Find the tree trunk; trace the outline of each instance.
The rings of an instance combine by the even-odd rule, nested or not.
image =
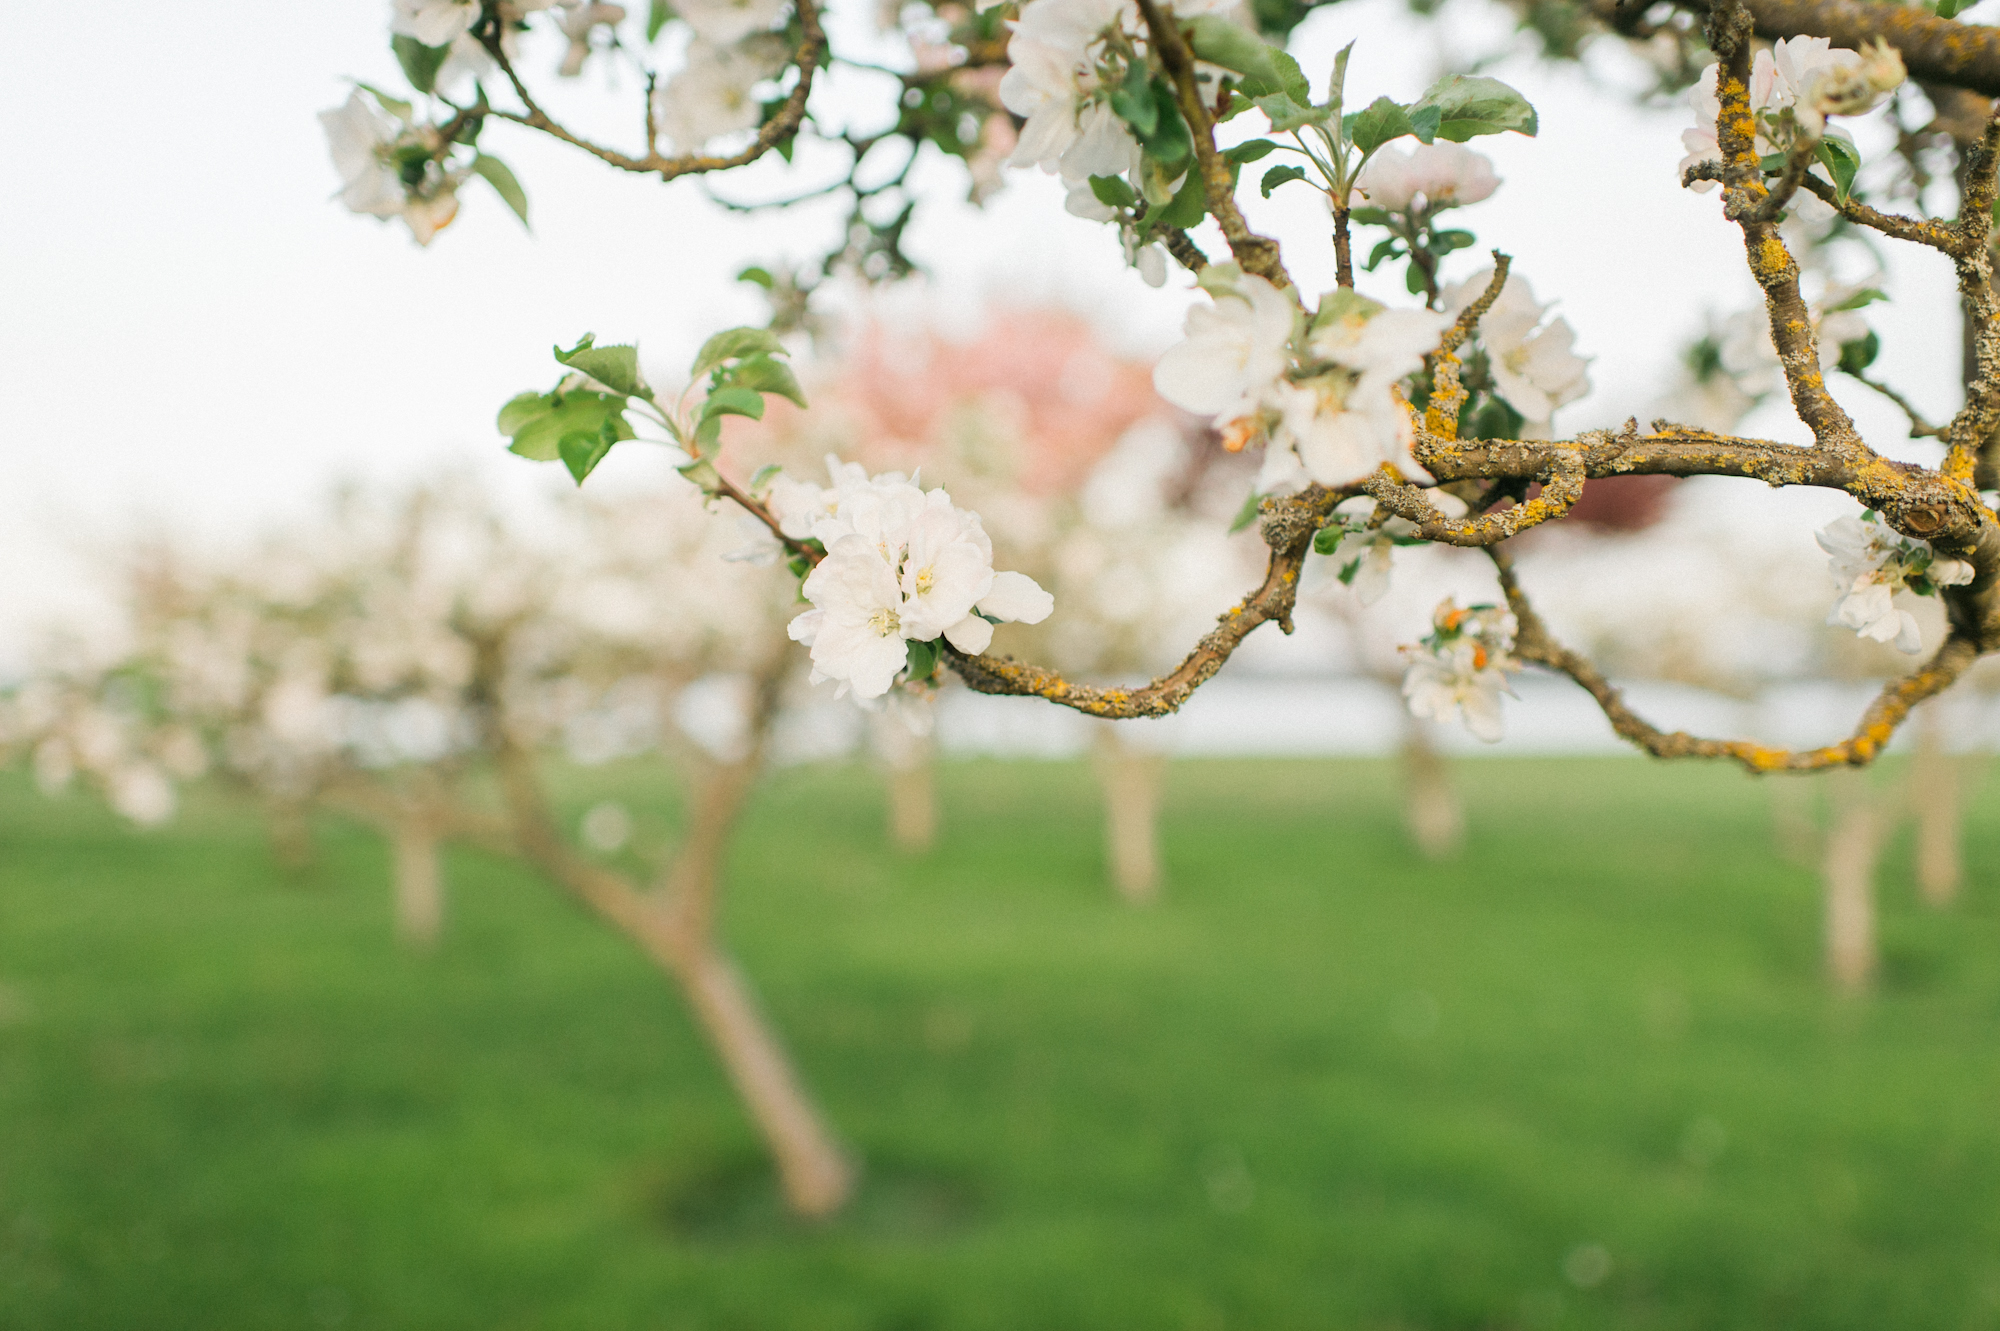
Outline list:
[[[287,873],[301,873],[312,867],[316,859],[316,845],[311,824],[310,805],[300,800],[280,797],[267,803],[267,821],[273,856],[279,867]]]
[[[1871,796],[1866,776],[1859,772],[1836,772],[1829,778],[1834,788],[1831,824],[1825,843],[1824,865],[1826,962],[1831,980],[1843,991],[1860,992],[1873,982],[1879,960],[1874,892],[1875,871],[1890,826],[1880,802]]]
[[[397,937],[406,945],[423,952],[435,949],[440,935],[444,912],[444,888],[440,840],[434,828],[422,819],[410,819],[399,822],[392,836]]]
[[[515,848],[639,945],[674,978],[770,1150],[787,1203],[797,1215],[821,1218],[840,1210],[852,1196],[857,1175],[737,971],[713,939],[716,900],[728,838],[759,770],[767,709],[759,712],[758,743],[743,761],[695,768],[683,840],[656,890],[646,892],[625,877],[575,853],[555,829],[531,755],[510,745],[501,749],[500,762]]]
[[[935,744],[932,735],[915,735],[901,719],[891,715],[878,718],[872,725],[872,744],[886,775],[887,828],[891,844],[899,851],[914,854],[926,852],[935,842],[938,820],[934,778]]]
[[[1166,762],[1165,755],[1138,750],[1125,741],[1114,722],[1099,726],[1092,762],[1104,797],[1106,866],[1113,885],[1126,902],[1139,905],[1157,900],[1160,887],[1160,862],[1157,821],[1161,782]]]
[[[1916,872],[1921,898],[1929,905],[1942,908],[1952,905],[1958,897],[1963,875],[1961,855],[1963,796],[1963,758],[1943,751],[1941,725],[1934,714],[1926,716],[1909,772],[1909,794],[1916,827]]]
[[[1448,766],[1435,747],[1429,722],[1406,716],[1401,754],[1404,784],[1404,816],[1406,828],[1417,850],[1425,859],[1442,860],[1456,856],[1462,845],[1466,829],[1463,808]]]

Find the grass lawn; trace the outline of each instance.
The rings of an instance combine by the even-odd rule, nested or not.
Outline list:
[[[309,871],[279,873],[256,818],[209,794],[163,832],[130,832],[82,795],[46,802],[11,777],[0,789],[0,1328],[726,1328],[918,1331],[928,1328],[2000,1328],[2000,796],[1973,813],[1967,901],[1948,913],[1914,904],[1905,843],[1892,848],[1883,881],[1885,980],[1871,999],[1840,1001],[1820,981],[1817,883],[1774,857],[1763,791],[1731,771],[1608,760],[1473,762],[1469,854],[1436,868],[1405,849],[1387,763],[1185,763],[1172,772],[1164,821],[1169,884],[1157,908],[1124,908],[1101,881],[1093,784],[1082,764],[964,764],[941,772],[945,830],[935,853],[907,860],[884,847],[878,784],[855,769],[791,770],[763,790],[736,845],[724,929],[831,1116],[868,1166],[852,1213],[817,1229],[786,1220],[752,1133],[667,983],[627,944],[511,863],[454,854],[446,941],[432,958],[393,945],[382,846],[359,830],[328,822]],[[575,776],[576,810],[613,791],[644,809],[666,788],[641,769]]]

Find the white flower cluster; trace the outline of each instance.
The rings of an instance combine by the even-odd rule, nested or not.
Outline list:
[[[446,168],[438,158],[442,143],[434,126],[399,120],[382,111],[357,88],[341,106],[318,115],[328,140],[330,154],[343,183],[338,197],[350,211],[385,218],[402,218],[420,245],[425,245],[457,216],[457,190],[469,174],[464,170]]]
[[[1386,146],[1371,156],[1356,179],[1355,190],[1368,204],[1394,214],[1433,213],[1447,208],[1477,203],[1491,196],[1501,183],[1489,159],[1484,155],[1447,140],[1408,148]]]
[[[1486,350],[1494,391],[1534,427],[1548,427],[1555,410],[1589,392],[1588,360],[1573,353],[1575,332],[1562,316],[1543,322],[1551,307],[1537,302],[1526,279],[1511,274],[1496,300],[1479,321],[1479,339]],[[1454,317],[1478,298],[1492,282],[1491,268],[1472,278],[1445,288],[1441,295],[1445,311]]]
[[[757,86],[775,77],[786,66],[787,46],[772,30],[790,10],[790,0],[685,0],[673,8],[693,32],[684,67],[654,92],[654,112],[661,132],[679,150],[692,152],[719,137],[756,128],[764,116]]]
[[[1007,110],[1026,119],[1010,162],[1016,166],[1038,166],[1073,183],[1094,176],[1121,176],[1139,165],[1139,146],[1125,123],[1112,108],[1109,97],[1124,79],[1127,66],[1146,39],[1136,0],[1030,0],[1014,22],[1008,53],[1011,66],[999,85],[1000,100]],[[1180,0],[1169,7],[1183,18],[1230,9],[1234,0]]]
[[[1825,127],[1826,115],[1860,115],[1874,108],[1907,77],[1900,55],[1881,40],[1860,52],[1833,47],[1825,37],[1796,37],[1777,41],[1771,49],[1755,54],[1748,95],[1757,126],[1756,150],[1761,157],[1788,152],[1799,139],[1818,139],[1829,133],[1846,140],[1845,131]],[[1696,164],[1722,161],[1715,128],[1721,107],[1717,93],[1719,66],[1710,63],[1689,95],[1698,124],[1681,135],[1688,153],[1677,169],[1682,173]],[[1814,196],[1801,193],[1796,204],[1802,215],[1830,215],[1830,210]],[[1700,193],[1713,189],[1717,181],[1697,181],[1692,187]]]
[[[897,472],[870,477],[860,465],[827,458],[832,485],[825,488],[781,476],[773,483],[767,503],[788,538],[819,541],[827,554],[806,578],[802,590],[814,608],[798,615],[789,626],[790,637],[811,647],[815,683],[830,679],[862,701],[883,697],[909,665],[912,645],[943,642],[972,655],[987,649],[996,621],[1040,622],[1051,613],[1054,599],[1027,575],[993,570],[991,543],[977,515],[955,507],[944,489],[923,490]]]
[[[1509,611],[1489,604],[1461,608],[1449,597],[1433,613],[1434,632],[1417,645],[1403,648],[1410,661],[1402,688],[1411,714],[1443,723],[1461,717],[1471,734],[1487,743],[1497,742],[1504,734],[1500,696],[1512,692],[1506,673],[1521,668],[1511,654],[1518,623]]]
[[[1211,265],[1201,276],[1214,301],[1189,310],[1183,341],[1165,353],[1154,369],[1155,388],[1167,401],[1212,419],[1233,451],[1261,440],[1268,444],[1257,488],[1262,493],[1290,493],[1308,483],[1347,486],[1387,463],[1412,479],[1431,479],[1411,456],[1415,428],[1399,382],[1417,371],[1451,319],[1441,312],[1388,308],[1346,289],[1329,293],[1309,320],[1291,293],[1228,265]]]
[[[1922,648],[1921,632],[1913,614],[1893,604],[1894,593],[1905,590],[1920,595],[1936,595],[1941,588],[1969,583],[1974,577],[1974,567],[1965,561],[1939,558],[1926,541],[1905,537],[1884,525],[1873,511],[1864,511],[1860,518],[1843,518],[1827,526],[1815,538],[1826,554],[1840,596],[1826,622],[1852,628],[1863,638],[1892,643],[1901,651],[1914,654]]]

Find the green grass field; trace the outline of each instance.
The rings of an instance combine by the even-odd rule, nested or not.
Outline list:
[[[1378,763],[1185,763],[1173,771],[1164,822],[1170,883],[1155,909],[1121,907],[1101,882],[1094,789],[1082,765],[968,763],[943,770],[944,835],[934,854],[905,860],[884,847],[878,786],[857,770],[788,771],[759,795],[734,855],[725,933],[868,1177],[852,1213],[817,1229],[786,1220],[754,1138],[668,985],[628,944],[512,864],[466,852],[451,859],[452,912],[441,952],[421,959],[393,945],[382,846],[357,828],[323,824],[320,862],[300,875],[276,871],[258,820],[212,795],[160,833],[130,832],[82,795],[46,802],[15,780],[0,788],[0,1325],[9,1328],[875,1328],[2000,1328],[2000,809],[1989,800],[1972,816],[1968,900],[1947,914],[1915,905],[1901,843],[1884,870],[1884,984],[1871,999],[1837,1000],[1819,979],[1817,883],[1774,858],[1763,791],[1732,772],[1618,760],[1472,763],[1470,852],[1445,868],[1416,861],[1398,832],[1394,768]],[[575,808],[615,791],[641,808],[665,786],[615,769],[574,778]]]

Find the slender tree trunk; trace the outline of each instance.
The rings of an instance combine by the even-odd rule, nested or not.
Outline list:
[[[935,737],[915,734],[900,719],[889,715],[874,722],[873,746],[885,773],[887,828],[891,844],[900,851],[915,854],[929,850],[936,839],[938,811],[935,789]]]
[[[1928,905],[1943,908],[1956,902],[1963,877],[1961,853],[1963,798],[1963,758],[1944,751],[1941,722],[1935,713],[1926,708],[1925,723],[1920,730],[1918,746],[1909,770],[1909,794],[1916,827],[1916,873],[1921,897]]]
[[[1842,991],[1859,992],[1871,985],[1879,964],[1874,884],[1876,869],[1890,826],[1880,801],[1871,796],[1865,774],[1857,772],[1836,772],[1830,778],[1834,791],[1831,825],[1826,839],[1824,861],[1826,962],[1831,979]]]
[[[398,821],[392,836],[396,928],[399,939],[406,945],[423,952],[435,949],[441,932],[445,907],[441,844],[436,829],[427,821],[417,817]]]
[[[267,822],[273,856],[279,867],[287,873],[299,873],[311,868],[316,859],[316,847],[311,824],[310,806],[305,801],[289,798],[272,799],[267,806]]]
[[[1429,722],[1406,716],[1401,753],[1404,785],[1404,816],[1406,828],[1420,854],[1431,861],[1454,857],[1462,847],[1465,831],[1464,810],[1448,766],[1435,747]]]
[[[1166,756],[1133,748],[1124,738],[1115,723],[1100,724],[1093,748],[1093,764],[1104,799],[1106,866],[1113,886],[1129,904],[1146,904],[1158,899],[1162,863],[1158,847],[1158,809]]]
[[[714,939],[715,905],[728,838],[761,765],[761,742],[775,699],[775,678],[762,696],[753,752],[740,762],[696,766],[684,838],[659,887],[650,892],[573,851],[556,830],[530,753],[503,742],[499,757],[513,846],[586,904],[633,939],[674,978],[770,1150],[787,1203],[795,1213],[812,1219],[833,1214],[851,1198],[857,1174],[735,967]]]

